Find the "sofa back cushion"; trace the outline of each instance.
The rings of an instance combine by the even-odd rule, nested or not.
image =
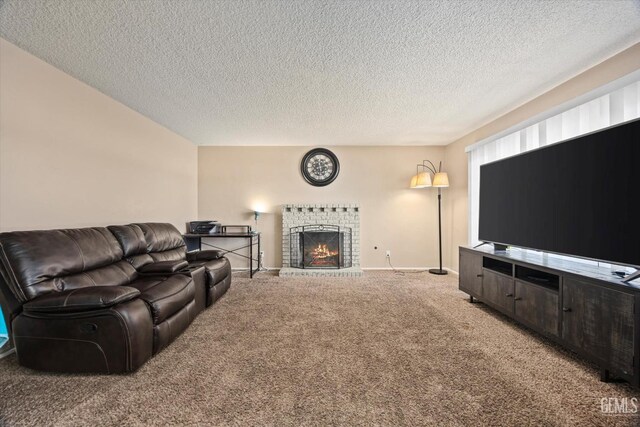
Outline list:
[[[140,223],[136,224],[143,232],[147,246],[147,251],[154,262],[163,261],[173,261],[186,259],[186,247],[182,235],[172,224],[162,223]]]
[[[115,237],[105,228],[98,227],[94,228],[34,231],[24,231],[0,233],[0,261],[3,278],[19,301],[24,302],[46,293],[90,286],[120,285],[128,283],[136,277],[135,269],[122,260],[123,252]]]
[[[147,252],[147,243],[143,232],[139,225],[131,224],[129,225],[125,225],[107,226],[108,230],[113,234],[123,250],[124,256],[129,263],[137,270],[146,265],[155,262]]]
[[[112,233],[122,248],[124,257],[128,257],[147,253],[147,244],[142,230],[136,225],[125,225],[107,226],[108,230]]]

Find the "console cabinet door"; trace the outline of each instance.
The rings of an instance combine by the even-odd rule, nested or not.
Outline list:
[[[524,323],[540,331],[557,336],[559,335],[559,325],[558,321],[559,299],[558,292],[556,291],[522,281],[516,280],[515,285],[514,312],[516,317]]]
[[[612,368],[624,374],[633,375],[634,337],[634,296],[621,292],[571,278],[565,278],[563,285],[563,304],[562,338],[577,350],[581,350],[592,357],[600,360]]]
[[[459,277],[459,288],[473,296],[480,297],[482,296],[482,255],[475,254],[464,250],[460,250],[459,255],[459,268],[460,272]]]
[[[483,301],[490,303],[502,309],[507,313],[512,314],[514,309],[514,279],[485,268],[483,270]]]

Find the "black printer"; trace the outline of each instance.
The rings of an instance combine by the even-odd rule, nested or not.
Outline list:
[[[217,221],[192,221],[187,223],[187,229],[188,233],[195,234],[214,234],[219,232],[220,223]]]

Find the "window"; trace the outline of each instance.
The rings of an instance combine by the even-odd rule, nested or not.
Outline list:
[[[473,246],[479,244],[478,235],[479,201],[480,165],[557,142],[640,117],[640,72],[634,72],[573,102],[574,105],[557,114],[551,113],[531,123],[526,123],[484,140],[467,148],[469,159],[469,243]],[[579,259],[581,262],[594,263],[596,262]],[[562,256],[549,254],[541,254],[541,256]],[[609,264],[600,263],[600,265],[609,266]]]

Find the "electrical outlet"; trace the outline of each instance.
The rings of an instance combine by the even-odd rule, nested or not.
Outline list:
[[[391,256],[391,252],[390,250],[386,250],[386,258],[390,258]]]

